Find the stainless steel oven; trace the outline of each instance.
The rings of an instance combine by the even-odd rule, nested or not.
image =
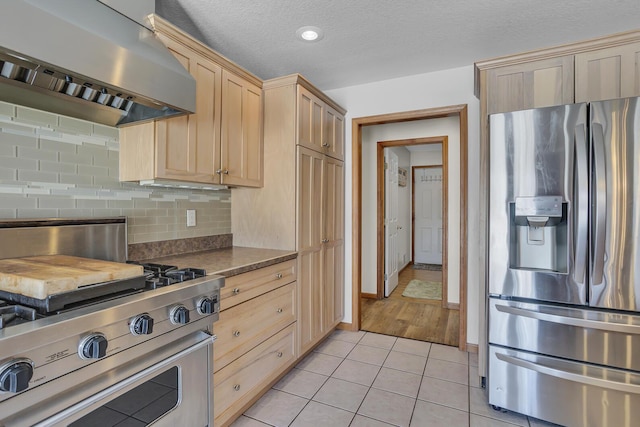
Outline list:
[[[220,286],[224,286],[224,277],[206,275],[202,270],[149,265],[149,269],[160,267],[160,274],[147,275],[147,266],[141,287],[125,294],[105,295],[83,302],[72,297],[73,305],[51,313],[42,311],[51,305],[36,304],[32,307],[22,307],[13,300],[0,300],[0,427],[44,426],[101,427],[183,426],[198,427],[213,426],[211,373],[213,369],[213,323],[218,319]],[[17,298],[21,303],[30,304],[31,298]],[[59,300],[51,299],[48,303],[58,304]],[[81,295],[92,294],[83,288]],[[0,242],[4,231],[0,225]],[[52,235],[65,234],[62,229]],[[96,239],[86,239],[94,244]]]

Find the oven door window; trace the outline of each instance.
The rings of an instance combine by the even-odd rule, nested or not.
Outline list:
[[[178,405],[179,397],[179,374],[178,367],[175,366],[139,385],[126,393],[112,400],[95,410],[70,424],[69,427],[93,427],[98,426],[105,427],[109,426],[126,427],[141,427],[149,425],[169,412]]]

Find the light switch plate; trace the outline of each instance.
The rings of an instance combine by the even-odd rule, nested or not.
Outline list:
[[[194,209],[189,209],[185,212],[187,212],[187,227],[192,227],[196,226],[196,210]]]

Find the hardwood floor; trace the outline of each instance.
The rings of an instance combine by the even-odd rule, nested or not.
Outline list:
[[[440,300],[429,300],[403,297],[402,293],[411,279],[418,279],[428,281],[442,281],[442,275],[441,271],[435,271],[415,269],[410,265],[400,272],[398,285],[388,298],[380,300],[361,298],[361,329],[367,331],[454,346],[458,346],[459,338],[459,311],[442,308]]]

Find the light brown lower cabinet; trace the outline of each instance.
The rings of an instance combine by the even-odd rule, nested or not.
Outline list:
[[[293,259],[228,278],[221,292],[221,310],[219,319],[214,325],[213,332],[218,337],[214,344],[213,361],[213,397],[214,427],[228,426],[267,389],[280,376],[296,363],[297,353],[296,330],[297,316],[297,287],[296,260]]]
[[[290,366],[296,360],[295,347],[295,325],[292,324],[275,335],[269,338],[230,364],[215,373],[213,378],[214,388],[214,427],[223,427],[230,424],[248,404],[252,403],[254,397],[264,389],[265,385],[274,380]]]

